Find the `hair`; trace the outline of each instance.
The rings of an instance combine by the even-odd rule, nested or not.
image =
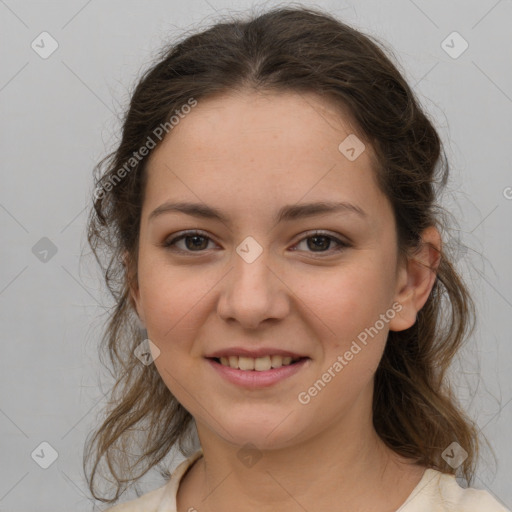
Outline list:
[[[132,354],[141,341],[140,327],[129,287],[136,282],[140,219],[147,174],[145,170],[148,156],[133,161],[134,152],[145,146],[157,127],[166,125],[171,114],[191,102],[231,92],[259,91],[264,92],[315,93],[349,113],[361,138],[370,144],[376,157],[374,166],[378,184],[391,203],[396,221],[399,255],[411,255],[421,244],[421,232],[431,225],[443,230],[443,213],[437,192],[447,183],[449,168],[440,137],[392,59],[393,53],[380,42],[315,8],[275,8],[262,14],[221,21],[162,50],[156,63],[140,77],[123,120],[122,137],[116,149],[95,166],[96,190],[87,225],[89,242],[115,303],[102,339],[102,348],[108,353],[115,381],[103,423],[86,442],[84,467],[92,496],[106,502],[116,501],[125,489],[162,461],[175,445],[188,457],[186,444],[194,423],[191,415],[170,392],[153,365],[145,366]],[[453,358],[475,327],[475,309],[470,293],[442,247],[433,288],[414,325],[401,332],[390,332],[374,381],[373,422],[378,435],[394,452],[445,473],[456,474],[456,470],[444,461],[441,453],[455,440],[468,452],[459,470],[470,486],[479,452],[479,432],[472,420],[464,413],[453,392],[447,374]],[[103,457],[115,481],[115,496],[109,499],[98,495],[94,478]],[[140,444],[137,460],[128,460],[137,439]],[[91,457],[94,463],[89,474],[86,466]],[[130,172],[120,173],[129,161]]]

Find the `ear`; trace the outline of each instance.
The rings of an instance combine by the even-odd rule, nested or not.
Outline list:
[[[394,300],[400,304],[401,308],[390,322],[390,330],[395,331],[405,330],[413,325],[416,321],[418,311],[423,307],[429,296],[437,276],[437,272],[441,259],[441,237],[436,227],[430,226],[422,232],[420,245],[401,266],[397,275],[397,291]]]
[[[127,251],[125,251],[122,258],[125,271],[126,278],[128,282],[128,286],[130,295],[129,299],[131,305],[137,314],[138,318],[141,323],[141,326],[145,326],[145,322],[142,308],[141,303],[138,283],[136,270],[134,269],[135,264]]]

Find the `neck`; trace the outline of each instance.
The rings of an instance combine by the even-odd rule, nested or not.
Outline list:
[[[383,510],[396,510],[405,500],[419,481],[425,469],[401,458],[386,446],[378,436],[368,415],[368,420],[361,429],[361,417],[351,423],[344,421],[336,422],[335,428],[328,429],[317,435],[283,448],[253,451],[253,459],[241,457],[241,448],[228,443],[206,428],[198,425],[198,430],[204,455],[193,467],[193,474],[189,478],[189,488],[195,488],[183,510],[195,509],[211,512],[236,510],[241,512],[287,510],[306,510],[339,509],[341,502],[346,509]]]

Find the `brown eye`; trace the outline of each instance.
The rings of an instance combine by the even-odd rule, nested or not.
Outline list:
[[[208,236],[200,231],[188,231],[181,234],[166,241],[160,245],[169,250],[184,253],[198,253],[203,252],[208,249],[208,243],[214,241]],[[306,242],[306,249],[299,249],[307,252],[316,253],[320,255],[324,253],[332,254],[343,250],[352,246],[351,245],[328,233],[318,231],[314,231],[300,241],[297,245]],[[331,247],[334,241],[337,247],[333,249]],[[184,244],[180,247],[178,243],[184,240]]]
[[[178,236],[164,242],[162,246],[174,251],[173,247],[176,246],[178,251],[183,252],[201,252],[208,248],[208,241],[212,241],[210,237],[207,236],[201,232],[197,231],[192,231],[186,232]],[[178,247],[177,243],[184,240],[184,247]]]
[[[307,252],[320,253],[327,253],[338,252],[346,248],[350,247],[350,244],[339,239],[327,233],[323,232],[316,231],[304,238],[298,244],[306,242]],[[330,249],[333,241],[337,244],[337,248],[333,249]]]

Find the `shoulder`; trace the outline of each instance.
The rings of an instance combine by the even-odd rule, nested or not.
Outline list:
[[[511,512],[487,491],[473,488],[462,488],[458,483],[454,475],[444,473],[430,468],[426,470],[420,482],[403,506],[396,512],[425,512],[429,511],[472,512]]]
[[[170,479],[165,485],[147,493],[133,500],[113,506],[103,512],[156,512],[164,510],[170,512],[176,512],[176,498],[177,492],[181,479],[194,462],[203,455],[202,449],[200,449],[181,462],[173,471]]]
[[[165,492],[167,485],[165,485],[143,495],[136,499],[116,505],[105,510],[104,512],[156,512]]]

